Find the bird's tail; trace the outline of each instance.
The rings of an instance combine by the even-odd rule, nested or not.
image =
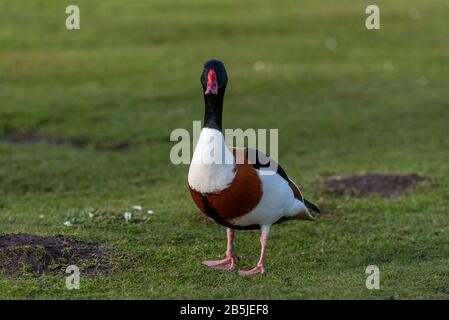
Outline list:
[[[307,208],[317,213],[321,213],[320,209],[317,206],[306,199],[304,199],[304,203]]]
[[[320,213],[320,211],[318,207],[312,203],[307,200],[303,198],[301,202],[302,202],[302,208],[300,212],[292,217],[294,219],[303,220],[307,220],[312,221],[316,220],[316,217],[314,213]]]

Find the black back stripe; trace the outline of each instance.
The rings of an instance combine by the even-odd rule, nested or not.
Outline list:
[[[276,168],[276,173],[280,175],[282,178],[288,182],[290,182],[290,180],[287,175],[285,171],[280,165],[281,164],[277,163],[266,154],[265,153],[255,149],[252,149],[248,148],[248,157],[251,161],[254,157],[256,161],[257,162],[253,163],[253,167],[258,170],[262,170],[270,167],[275,164],[277,169]],[[256,153],[255,158],[252,154]]]

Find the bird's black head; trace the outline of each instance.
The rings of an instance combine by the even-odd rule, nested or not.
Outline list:
[[[226,88],[227,82],[228,80],[226,70],[224,65],[221,61],[217,60],[209,60],[204,64],[204,68],[201,77],[201,83],[203,87],[204,95],[223,95]]]
[[[215,60],[209,60],[204,64],[204,68],[201,76],[205,105],[204,127],[207,127],[221,130],[224,95],[228,79],[225,67],[221,61]]]

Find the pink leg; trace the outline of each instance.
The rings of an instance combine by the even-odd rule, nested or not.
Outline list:
[[[252,275],[257,274],[263,274],[265,271],[264,265],[265,265],[266,250],[268,238],[269,230],[270,226],[262,226],[262,231],[260,239],[261,245],[261,253],[260,258],[257,264],[253,269],[245,271],[239,271],[239,275],[244,276]]]
[[[236,264],[236,260],[237,256],[235,255],[233,247],[234,237],[234,232],[231,228],[227,228],[227,245],[226,258],[221,260],[219,260],[203,261],[203,264],[208,267],[216,269],[227,270],[231,270],[235,268]]]

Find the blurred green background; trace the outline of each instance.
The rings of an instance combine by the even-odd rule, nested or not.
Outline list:
[[[288,0],[217,1],[195,0],[174,1],[0,0],[0,233],[25,232],[44,235],[64,234],[103,243],[129,254],[111,277],[81,278],[81,290],[66,290],[64,277],[27,274],[20,277],[0,276],[0,298],[140,298],[144,299],[199,298],[289,299],[344,298],[449,298],[449,167],[448,163],[449,83],[449,3],[445,0],[376,1],[381,13],[381,30],[365,29],[365,9],[372,1],[298,1]],[[337,215],[310,223],[290,223],[273,227],[265,277],[241,278],[237,274],[205,269],[199,261],[220,256],[225,250],[225,228],[203,220],[187,192],[187,166],[171,165],[169,134],[174,128],[192,128],[192,120],[202,120],[203,104],[199,78],[204,61],[211,58],[224,60],[229,76],[223,124],[226,128],[279,128],[279,160],[290,176],[299,182],[306,196]],[[339,198],[325,193],[320,182],[327,176],[356,174],[364,172],[415,173],[432,177],[407,196],[396,200]],[[238,232],[236,243],[242,269],[256,263],[259,252],[258,232]],[[135,203],[156,212],[148,222],[127,223],[120,217]],[[369,263],[381,267],[381,290],[366,290],[364,270]],[[65,28],[65,8],[74,3],[81,9],[81,30],[70,31]],[[108,212],[118,219],[85,219],[92,209]],[[74,227],[62,225],[69,219]]]

